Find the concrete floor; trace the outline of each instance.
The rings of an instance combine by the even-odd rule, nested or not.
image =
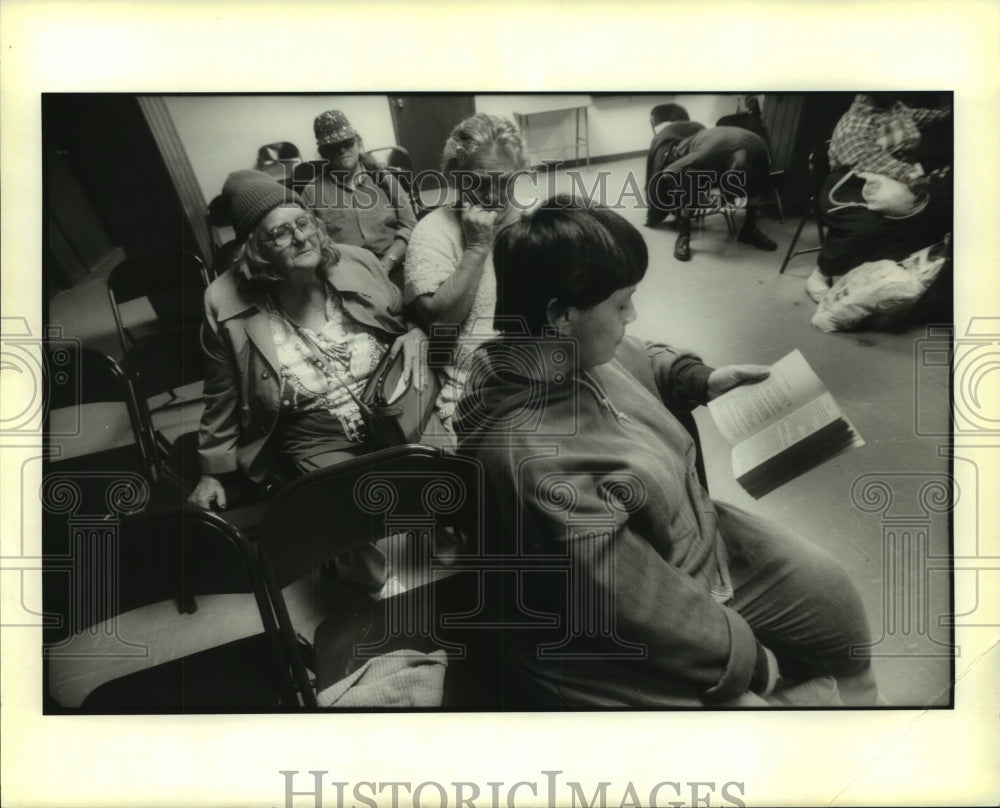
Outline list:
[[[952,678],[948,631],[941,622],[963,606],[960,596],[953,607],[949,555],[948,508],[935,507],[929,494],[949,485],[949,461],[940,451],[948,431],[948,379],[946,369],[926,367],[919,359],[927,345],[927,327],[914,327],[903,333],[868,332],[825,334],[812,329],[809,321],[816,306],[805,296],[802,283],[814,266],[811,255],[794,258],[784,275],[777,272],[798,220],[760,219],[760,227],[779,243],[777,253],[760,252],[729,237],[722,216],[710,216],[695,228],[692,239],[693,259],[684,264],[671,257],[676,231],[670,222],[651,229],[643,227],[644,213],[628,195],[620,212],[641,230],[650,249],[650,266],[635,298],[639,319],[630,328],[634,335],[696,350],[708,364],[771,363],[797,347],[826,385],[867,443],[809,472],[755,502],[733,481],[728,448],[705,410],[697,413],[712,496],[783,524],[824,548],[845,565],[861,590],[871,621],[874,646],[870,651],[884,696],[894,705],[911,707],[948,705]],[[115,355],[119,350],[102,278],[93,276],[50,301],[50,321],[63,326],[64,333]],[[582,169],[581,180],[590,188],[599,171],[609,171],[609,198],[614,202],[630,173],[642,183],[644,160],[639,158]],[[572,182],[563,174],[554,180],[557,190],[570,190]],[[68,680],[80,681],[79,668],[63,671]],[[807,228],[802,243],[815,236]]]

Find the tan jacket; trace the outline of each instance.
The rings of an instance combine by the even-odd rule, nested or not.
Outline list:
[[[275,429],[279,416],[280,366],[268,318],[264,293],[243,287],[234,269],[230,269],[211,284],[205,294],[205,320],[202,336],[206,367],[204,393],[205,407],[199,433],[199,456],[202,474],[217,475],[241,469],[253,480],[262,482],[274,468],[264,448]],[[407,330],[400,291],[387,277],[376,258],[368,250],[339,244],[340,261],[326,270],[326,279],[340,295],[345,313],[359,323],[382,331],[388,344]]]

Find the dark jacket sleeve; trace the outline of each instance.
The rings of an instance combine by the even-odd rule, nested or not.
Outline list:
[[[520,475],[520,489],[527,519],[524,527],[548,549],[561,548],[569,557],[583,602],[578,605],[581,610],[609,604],[616,634],[624,642],[641,644],[645,652],[644,664],[663,671],[670,678],[692,683],[708,700],[722,701],[734,698],[758,686],[758,663],[763,652],[750,626],[737,612],[717,602],[702,584],[667,561],[641,533],[653,527],[636,523],[623,508],[609,509],[609,501],[619,489],[621,474],[593,474],[594,457],[569,451],[545,461],[522,465],[518,463],[505,468],[509,485]],[[572,522],[552,513],[552,503],[545,498],[547,480],[573,480]],[[614,513],[614,524],[609,523],[609,513]],[[525,492],[537,492],[538,496],[526,496]],[[594,530],[587,525],[604,525]]]
[[[397,216],[397,223],[395,236],[402,239],[408,243],[417,222],[412,203],[408,195],[397,178],[390,173],[386,173],[384,186]]]
[[[707,386],[708,378],[714,369],[704,364],[698,356],[689,350],[674,348],[658,342],[644,342],[628,337],[615,355],[639,382],[652,392],[656,392],[669,410],[676,414],[688,412],[697,406],[707,404]]]

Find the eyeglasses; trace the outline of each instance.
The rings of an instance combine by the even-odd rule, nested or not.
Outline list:
[[[277,248],[285,248],[291,244],[296,230],[308,236],[316,229],[316,223],[312,216],[304,214],[291,223],[283,224],[270,230],[262,240],[265,244],[269,244]]]
[[[508,188],[517,175],[513,172],[502,172],[496,171],[482,172],[465,170],[467,171],[454,171],[453,178],[462,198],[471,200],[482,207],[496,207],[509,200]]]
[[[326,144],[320,148],[324,150],[328,150],[333,152],[347,150],[353,148],[356,143],[356,138],[349,138],[347,139]]]

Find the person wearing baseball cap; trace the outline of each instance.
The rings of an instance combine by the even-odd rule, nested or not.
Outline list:
[[[392,172],[386,170],[364,151],[363,140],[341,110],[329,110],[315,117],[314,126],[318,152],[323,160],[320,170],[302,192],[303,201],[326,225],[329,235],[339,244],[348,244],[368,249],[376,255],[387,273],[396,280],[400,278],[408,244],[416,219],[410,198]]]

